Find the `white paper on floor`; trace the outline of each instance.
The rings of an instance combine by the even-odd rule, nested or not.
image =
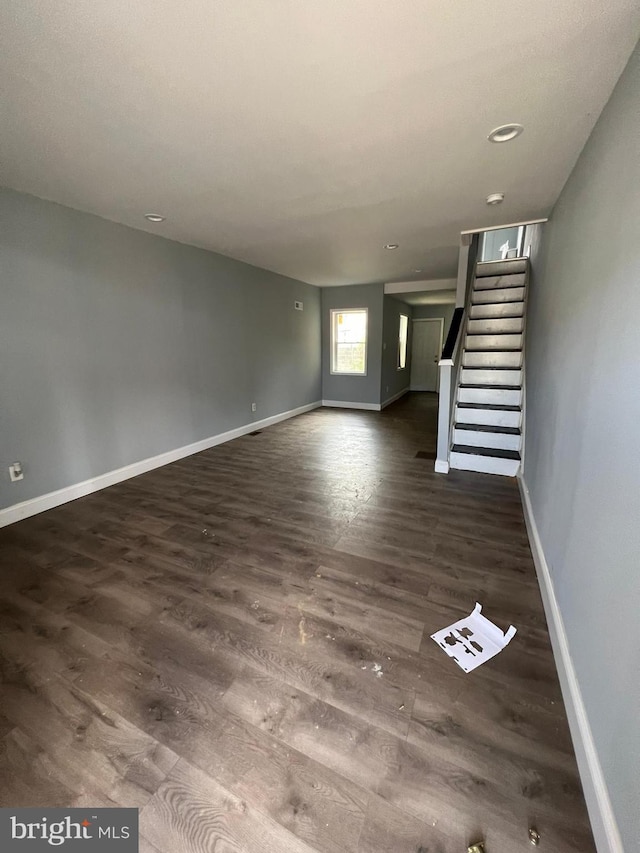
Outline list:
[[[470,615],[431,635],[432,639],[467,673],[473,670],[499,653],[510,641],[516,633],[516,628],[511,625],[505,634],[481,613],[482,608],[480,604],[476,603],[475,607]]]

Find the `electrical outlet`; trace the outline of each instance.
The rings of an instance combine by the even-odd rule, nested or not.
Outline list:
[[[303,311],[303,302],[301,301],[296,300],[294,303],[294,308],[299,311]]]
[[[254,401],[251,405],[251,411],[255,413],[257,410],[257,405]]]
[[[10,478],[12,482],[16,482],[22,480],[24,477],[24,473],[20,462],[16,462],[9,466],[9,470]]]

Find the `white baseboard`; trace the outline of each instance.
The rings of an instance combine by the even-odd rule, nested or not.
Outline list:
[[[521,493],[525,520],[550,634],[556,664],[582,783],[597,850],[601,853],[625,853],[609,796],[571,656],[569,645],[548,564],[546,560],[533,512],[529,492],[523,477],[519,475],[517,479]]]
[[[364,410],[375,411],[381,411],[381,404],[372,403],[350,402],[344,401],[322,400],[322,406],[325,407],[344,408]]]
[[[382,410],[392,403],[396,401],[405,395],[409,392],[409,387],[403,389],[386,400],[381,403],[381,410]]]
[[[81,482],[14,505],[0,510],[0,528],[37,514],[128,479],[247,434],[257,429],[261,429],[320,407],[322,402],[317,401],[234,429],[120,468]]]

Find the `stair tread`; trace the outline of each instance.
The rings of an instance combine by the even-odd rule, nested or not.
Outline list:
[[[517,274],[527,271],[528,257],[521,258],[513,258],[493,261],[477,262],[475,271],[477,277]],[[506,271],[500,272],[501,268]]]
[[[499,290],[519,287],[521,288],[526,286],[522,281],[510,283],[501,281],[499,286],[493,287],[476,287],[474,282],[474,291],[478,291],[487,292],[493,290]],[[507,275],[497,276],[502,279],[508,279],[510,276]],[[519,273],[515,274],[516,275],[520,275]]]
[[[463,370],[483,371],[487,370],[506,371],[514,372],[522,370],[522,367],[510,367],[490,365],[484,366],[472,366],[470,367],[462,365]],[[478,351],[472,351],[475,352],[480,352]]]
[[[516,460],[520,460],[520,452],[512,450],[506,450],[498,448],[489,448],[466,445],[456,445],[454,444],[451,451],[464,454],[481,456]]]
[[[483,332],[467,331],[467,337],[486,336],[511,335],[517,335],[522,334],[522,331],[495,331]]]
[[[464,383],[464,382],[459,385],[460,388],[490,390],[501,390],[518,391],[522,389],[522,386],[518,385],[491,384],[473,383]]]
[[[471,303],[473,305],[514,305],[518,302],[524,302],[524,299],[504,299],[500,302],[474,302],[472,298]],[[480,293],[488,293],[488,290],[477,291]],[[506,286],[503,290],[509,290]],[[501,290],[504,288],[500,288]]]
[[[494,349],[484,350],[479,349],[475,350],[468,350],[465,348],[464,352],[467,352],[477,354],[494,354],[505,353],[522,352],[522,347],[517,348]],[[507,369],[505,368],[499,368],[502,369]]]
[[[476,424],[455,423],[454,428],[472,432],[485,432],[499,434],[518,435],[522,434],[520,428],[514,427]]]
[[[510,411],[521,411],[521,407],[517,406],[501,404],[477,403],[459,402],[456,404],[460,408],[485,409],[487,410]]]

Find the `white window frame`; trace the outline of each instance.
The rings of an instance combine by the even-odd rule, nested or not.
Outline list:
[[[331,351],[330,356],[331,361],[330,366],[330,374],[347,376],[360,377],[367,375],[368,327],[368,308],[346,308],[344,309],[331,309],[330,316]],[[337,345],[338,343],[336,333],[337,316],[341,314],[348,314],[351,313],[365,313],[364,359],[364,371],[360,372],[344,371],[336,370],[335,366],[337,362]]]
[[[397,355],[397,369],[398,371],[407,369],[408,355],[409,321],[409,316],[402,313],[399,316],[398,346]],[[402,319],[404,318],[406,322],[405,327],[405,336],[403,342],[402,335]],[[402,360],[401,356],[403,344],[404,342],[404,365],[401,364]]]

